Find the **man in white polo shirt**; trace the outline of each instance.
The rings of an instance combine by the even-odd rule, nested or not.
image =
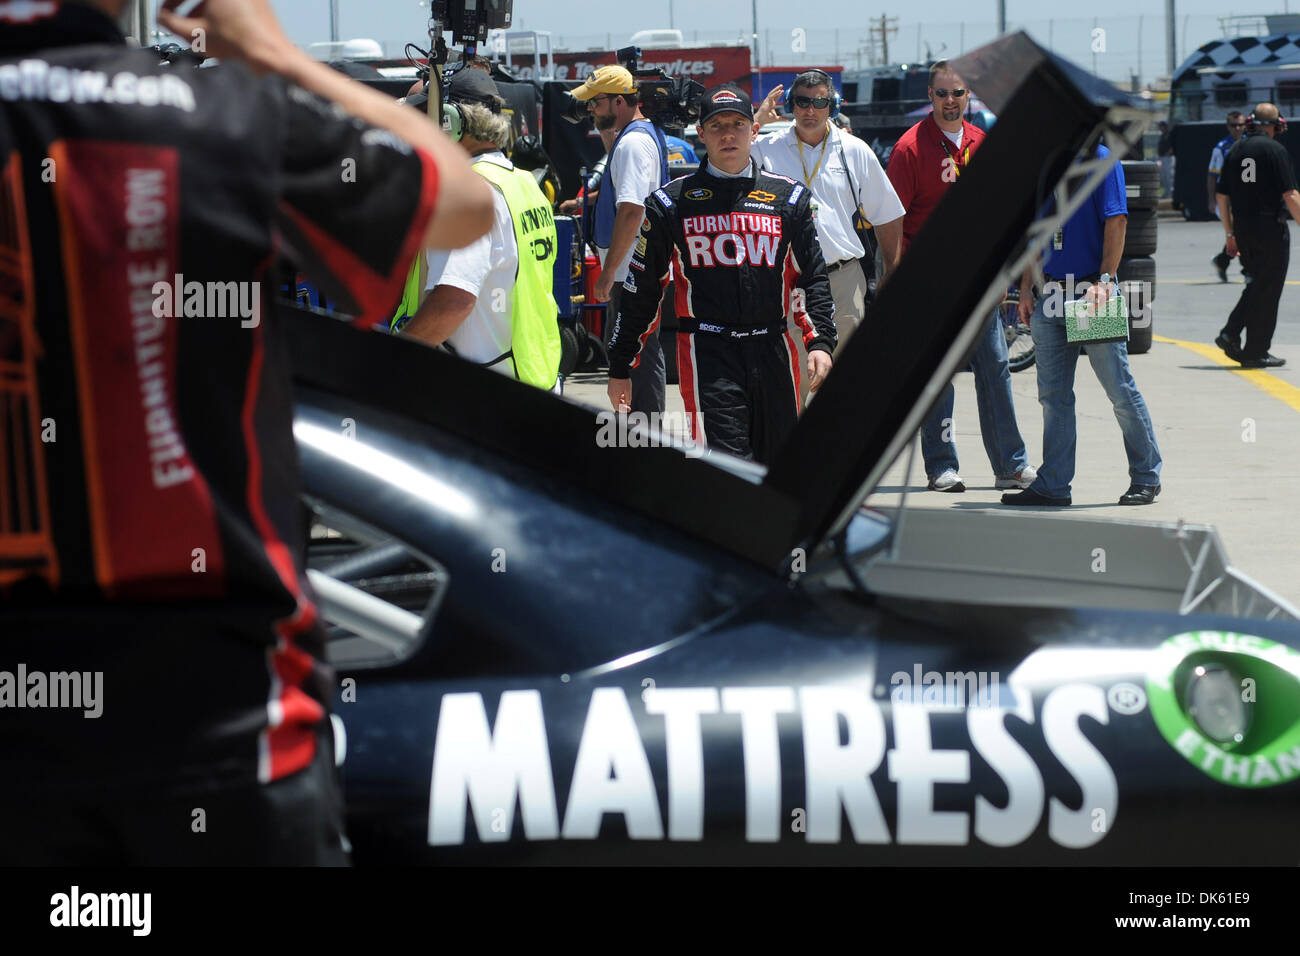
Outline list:
[[[827,267],[834,302],[839,351],[863,319],[867,286],[861,260],[867,253],[852,224],[860,205],[880,244],[886,274],[895,267],[900,257],[904,208],[873,150],[865,142],[834,127],[830,119],[838,112],[839,98],[826,72],[811,69],[795,77],[789,101],[795,124],[785,132],[756,139],[751,153],[763,168],[802,183],[810,189],[818,237]],[[779,86],[770,93],[755,116],[758,123],[769,123],[779,118],[775,108],[784,88]],[[802,361],[806,361],[801,337],[796,336]]]

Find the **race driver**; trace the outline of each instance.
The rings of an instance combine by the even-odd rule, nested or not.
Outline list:
[[[693,442],[768,464],[799,416],[800,372],[797,349],[786,328],[785,315],[792,314],[807,346],[810,392],[815,392],[829,371],[836,342],[833,300],[805,186],[761,169],[749,156],[755,128],[752,100],[738,86],[727,84],[706,92],[700,104],[699,134],[708,152],[708,162],[694,174],[671,181],[647,197],[645,217],[627,277],[610,349],[609,399],[617,411],[630,407],[629,367],[659,307],[666,286],[675,269],[674,300],[679,322],[677,353],[680,388]]]
[[[0,448],[0,864],[317,864],[347,862],[328,708],[334,677],[323,661],[319,615],[304,576],[306,532],[299,490],[286,339],[269,307],[276,255],[287,254],[362,326],[383,320],[420,248],[462,246],[488,231],[494,206],[488,186],[429,120],[310,58],[287,39],[264,0],[207,0],[197,20],[159,11],[159,23],[183,38],[202,36],[218,68],[167,67],[151,50],[129,50],[116,24],[128,0],[66,0],[60,3],[0,3],[0,362],[5,371]]]

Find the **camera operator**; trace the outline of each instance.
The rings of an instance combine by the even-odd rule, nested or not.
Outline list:
[[[552,389],[557,383],[561,346],[552,289],[556,237],[551,207],[532,174],[516,168],[503,152],[510,134],[509,120],[500,112],[504,101],[488,73],[467,66],[449,80],[447,94],[451,136],[472,159],[474,171],[493,185],[494,219],[490,232],[461,250],[428,253],[428,294],[404,332],[432,345],[445,344],[460,357],[541,388]]]
[[[597,301],[608,301],[607,326],[611,327],[618,312],[621,289],[644,216],[646,197],[668,181],[667,146],[663,132],[649,121],[641,110],[636,83],[626,67],[611,65],[599,68],[571,95],[587,104],[598,131],[613,129],[617,133],[601,185],[595,210],[594,239],[602,259],[602,274],[594,287]],[[665,364],[656,321],[643,333],[640,352],[631,369],[632,391],[631,410],[648,413],[665,411]]]

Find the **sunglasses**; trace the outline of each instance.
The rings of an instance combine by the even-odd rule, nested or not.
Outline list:
[[[823,96],[815,97],[809,97],[805,95],[797,95],[793,97],[793,102],[796,107],[806,109],[810,107],[818,109],[824,109],[829,107],[832,101],[830,97]]]
[[[1237,123],[1229,123],[1227,124],[1229,128],[1243,128],[1247,125],[1243,122]]]
[[[940,88],[936,88],[932,90],[936,98],[945,99],[949,96],[959,99],[963,97],[967,94],[968,90],[960,88],[949,90]]]

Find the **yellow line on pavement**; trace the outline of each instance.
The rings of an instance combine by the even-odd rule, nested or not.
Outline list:
[[[1200,279],[1182,279],[1162,278],[1157,281],[1161,284],[1183,284],[1206,285],[1244,285],[1244,282],[1239,279],[1229,279],[1227,283],[1221,282],[1217,279],[1212,278]],[[1286,280],[1284,285],[1300,285],[1300,280]]]
[[[1300,412],[1300,388],[1282,380],[1262,369],[1243,369],[1237,363],[1227,358],[1217,346],[1154,335],[1152,340],[1181,347],[1220,365],[1234,369],[1240,377],[1261,390]]]

